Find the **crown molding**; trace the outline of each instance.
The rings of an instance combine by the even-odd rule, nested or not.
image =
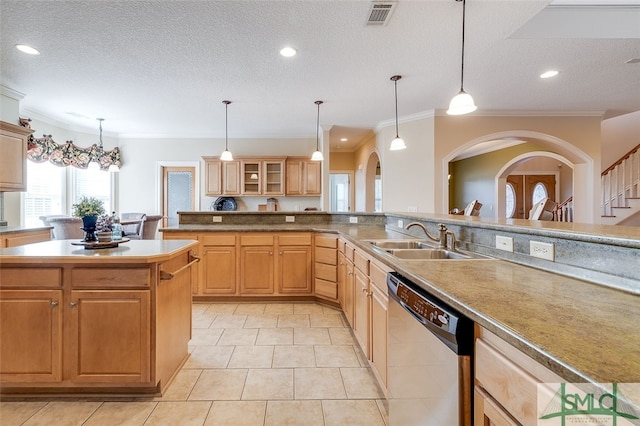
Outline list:
[[[429,110],[405,116],[398,116],[398,123],[404,123],[416,121],[427,118],[433,118],[435,115],[435,110]],[[395,118],[391,118],[393,119],[384,120],[380,122],[376,125],[374,129],[375,133],[377,133],[383,128],[387,127],[391,125],[395,125]]]
[[[3,85],[0,85],[0,94],[3,96],[19,101],[23,99],[26,95],[25,94],[15,90]]]
[[[490,116],[497,117],[495,116],[512,117],[603,117],[606,111],[581,111],[577,110],[573,111],[547,110],[478,110],[466,116]],[[436,110],[436,116],[449,116],[446,112],[446,110]]]

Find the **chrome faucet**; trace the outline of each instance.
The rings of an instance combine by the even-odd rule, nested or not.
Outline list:
[[[428,238],[438,243],[438,247],[442,249],[447,249],[447,235],[448,231],[452,236],[453,233],[447,230],[446,226],[442,223],[438,224],[439,237],[435,237],[429,233],[426,227],[422,223],[418,222],[410,222],[404,229],[408,229],[414,226],[417,226],[421,228]],[[453,237],[453,247],[455,250],[455,237]]]

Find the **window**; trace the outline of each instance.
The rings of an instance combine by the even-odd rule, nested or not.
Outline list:
[[[71,206],[83,195],[95,197],[103,200],[106,212],[112,212],[114,204],[112,198],[112,173],[96,170],[84,170],[73,167],[58,167],[48,162],[38,163],[27,161],[27,191],[23,195],[23,210],[25,226],[42,226],[42,221],[38,218],[43,215],[53,215],[57,214],[68,215],[72,214]]]
[[[532,205],[535,205],[543,199],[548,197],[548,193],[546,188],[544,184],[540,182],[538,182],[534,187],[534,189],[532,195]]]
[[[506,183],[506,218],[512,218],[515,213],[516,198],[514,186],[510,183]]]

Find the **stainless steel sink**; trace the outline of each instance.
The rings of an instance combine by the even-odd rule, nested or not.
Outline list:
[[[418,249],[433,248],[433,246],[422,240],[368,240],[369,243],[379,248],[384,249]]]
[[[429,248],[427,249],[399,249],[385,250],[392,255],[400,259],[411,260],[445,259],[471,259],[472,256],[444,249],[439,249]]]

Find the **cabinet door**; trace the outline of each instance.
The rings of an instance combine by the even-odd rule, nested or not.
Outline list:
[[[210,196],[222,195],[223,191],[222,184],[222,161],[218,160],[205,160],[205,195]]]
[[[199,294],[199,288],[204,279],[204,271],[206,262],[202,261],[190,268],[191,272],[192,294],[195,295]],[[199,240],[199,236],[196,234],[192,234],[180,232],[174,232],[166,231],[162,233],[162,238],[165,240]],[[199,256],[202,254],[201,243],[191,251],[195,256]]]
[[[224,294],[231,295],[236,293],[236,283],[237,279],[236,268],[236,246],[220,247],[216,246],[212,247],[204,246],[203,251],[203,282],[199,293],[204,295],[211,294]]]
[[[495,402],[492,397],[478,387],[475,387],[474,394],[474,425],[501,426],[518,426],[521,424],[516,421]]]
[[[286,195],[303,195],[304,191],[303,182],[303,164],[301,160],[289,160],[289,158],[286,162]]]
[[[262,192],[262,163],[259,161],[250,161],[242,160],[242,195],[260,195]]]
[[[241,195],[241,166],[240,161],[224,161],[223,166],[222,181],[223,195]]]
[[[353,327],[354,333],[367,359],[370,359],[369,334],[370,303],[369,280],[367,276],[356,267],[354,273],[355,278],[354,291],[354,316]]]
[[[150,369],[151,346],[150,341],[150,291],[141,290],[121,291],[91,291],[77,290],[71,292],[71,301],[69,305],[70,319],[68,342],[70,350],[70,379],[76,383],[149,383],[151,378]]]
[[[21,191],[26,191],[27,187],[27,179],[26,172],[27,162],[27,138],[34,131],[23,127],[9,123],[4,122],[0,122],[0,192]]]
[[[264,161],[263,166],[263,174],[264,178],[263,191],[263,195],[284,195],[285,192],[284,187],[284,161],[270,160],[268,161]]]
[[[354,266],[352,262],[347,259],[345,267],[346,273],[344,291],[344,301],[343,310],[347,319],[349,323],[352,328],[354,327],[354,305],[355,285]]]
[[[312,161],[305,162],[304,179],[305,195],[321,195],[321,188],[322,184],[321,177],[321,172],[322,162]]]
[[[0,296],[0,382],[58,382],[62,380],[62,290],[34,290],[24,291],[2,290]]]
[[[337,282],[338,288],[338,302],[344,311],[345,302],[346,288],[346,278],[347,274],[346,259],[345,254],[339,251],[338,256]]]
[[[312,294],[312,250],[311,246],[280,246],[278,254],[278,274],[279,292],[285,294]]]
[[[274,294],[274,257],[273,253],[274,247],[272,246],[244,246],[240,248],[240,290],[241,294]]]
[[[371,343],[371,363],[383,385],[387,387],[387,337],[388,331],[387,327],[388,323],[388,304],[389,300],[387,294],[383,293],[379,288],[371,284]]]

